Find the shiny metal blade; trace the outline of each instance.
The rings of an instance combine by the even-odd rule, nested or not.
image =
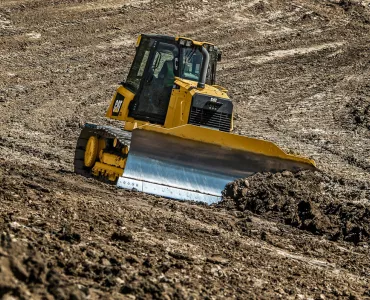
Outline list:
[[[118,179],[117,186],[119,187],[139,190],[148,193],[175,199],[200,201],[210,204],[220,200],[222,191],[227,183],[242,177],[247,177],[257,172],[307,169],[307,165],[297,162],[234,149],[227,148],[216,145],[191,140],[151,131],[137,129],[133,131],[130,150],[123,176]]]

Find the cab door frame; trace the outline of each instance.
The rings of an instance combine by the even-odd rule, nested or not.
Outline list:
[[[140,100],[147,85],[149,83],[148,80],[153,80],[153,78],[149,78],[154,75],[149,71],[153,64],[157,51],[157,50],[161,43],[171,44],[177,47],[179,47],[175,39],[164,37],[151,37],[143,36],[142,39],[148,38],[150,39],[149,46],[150,51],[139,87],[136,93],[134,98],[131,102],[129,108],[129,112],[128,116],[141,121],[147,121],[153,123],[164,125],[166,116],[150,113],[148,110],[144,113],[140,113],[139,109],[140,104]],[[178,62],[178,56],[177,59]]]

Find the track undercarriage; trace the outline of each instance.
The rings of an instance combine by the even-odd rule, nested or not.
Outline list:
[[[122,174],[126,164],[131,138],[131,132],[108,126],[104,126],[91,124],[85,124],[77,142],[74,165],[75,172],[86,177],[94,176],[104,181],[115,183]]]

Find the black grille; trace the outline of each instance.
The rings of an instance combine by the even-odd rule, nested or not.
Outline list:
[[[191,110],[189,118],[189,124],[204,126],[210,127],[224,131],[229,132],[231,127],[231,114],[224,113],[202,108],[195,107],[191,107]]]

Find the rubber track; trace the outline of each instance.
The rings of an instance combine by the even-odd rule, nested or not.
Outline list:
[[[84,155],[87,143],[90,136],[94,135],[99,137],[110,138],[117,138],[121,144],[129,146],[131,141],[131,137],[132,133],[121,129],[109,126],[98,125],[86,123],[83,128],[77,141],[75,152],[74,165],[74,170],[76,174],[82,175],[86,177],[91,177],[91,169],[84,166]]]

